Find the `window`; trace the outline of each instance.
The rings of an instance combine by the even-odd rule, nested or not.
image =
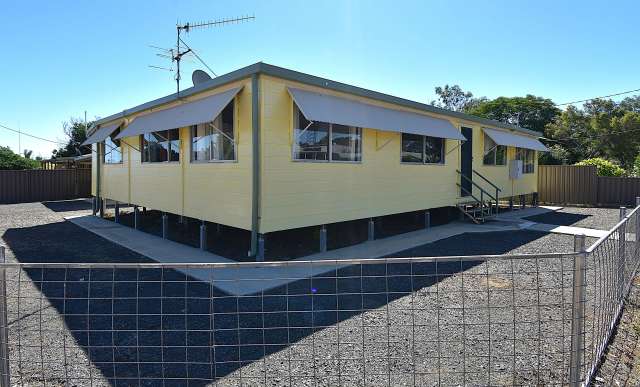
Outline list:
[[[121,140],[114,139],[121,131],[118,129],[104,140],[104,156],[103,160],[105,164],[118,164],[123,162],[122,157]]]
[[[483,164],[486,165],[498,165],[496,166],[506,165],[506,153],[507,147],[503,145],[497,145],[488,135],[484,134],[484,151]]]
[[[362,130],[360,128],[322,122],[316,122],[310,123],[296,107],[296,119],[294,133],[295,137],[293,155],[294,160],[324,161],[343,162],[357,162],[361,161]]]
[[[180,157],[180,150],[179,129],[172,129],[170,130],[166,130],[154,132],[146,133],[140,136],[141,140],[141,154],[142,162],[172,162],[179,161]]]
[[[533,150],[521,148],[516,148],[516,160],[522,160],[523,164],[523,168],[522,173],[527,174],[534,173],[535,157],[535,151]]]
[[[404,133],[402,133],[401,156],[401,161],[407,163],[440,164],[444,164],[444,148],[445,140],[441,138]]]
[[[234,126],[234,104],[232,100],[224,109],[213,121],[192,126],[191,131],[191,162],[197,162],[220,161],[231,161],[236,160],[236,149]]]

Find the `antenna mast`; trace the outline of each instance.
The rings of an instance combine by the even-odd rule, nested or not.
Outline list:
[[[180,81],[181,77],[180,66],[180,62],[183,56],[191,52],[195,54],[191,48],[184,44],[188,48],[184,51],[181,51],[181,41],[182,43],[181,34],[183,32],[188,33],[193,29],[207,28],[211,27],[248,21],[255,19],[255,16],[242,16],[244,17],[229,18],[205,22],[187,23],[182,25],[176,24],[177,39],[176,40],[176,51],[174,55],[172,55],[172,61],[176,62],[176,73],[175,77],[177,90],[178,95],[180,91]]]

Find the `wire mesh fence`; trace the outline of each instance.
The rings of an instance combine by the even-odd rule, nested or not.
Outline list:
[[[175,386],[401,386],[462,385],[581,385],[592,377],[617,320],[638,263],[638,245],[635,232],[640,212],[636,209],[589,249],[584,249],[584,238],[577,238],[576,253],[558,254],[370,259],[213,264],[0,264],[0,385],[56,385]]]

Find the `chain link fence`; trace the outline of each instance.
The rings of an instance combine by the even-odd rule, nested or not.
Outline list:
[[[618,319],[639,262],[637,229],[640,215],[638,208],[629,213],[604,237],[586,250],[584,237],[576,237],[576,253],[556,254],[370,259],[213,264],[21,264],[7,263],[0,265],[0,386],[108,386],[425,386],[486,385],[582,385],[591,381]]]

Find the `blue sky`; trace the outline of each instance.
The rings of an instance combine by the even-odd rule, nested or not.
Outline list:
[[[0,63],[3,85],[0,95],[0,124],[55,140],[63,140],[62,123],[72,117],[82,117],[86,109],[89,119],[105,116],[173,92],[176,88],[171,73],[148,68],[149,64],[169,67],[169,61],[159,57],[148,45],[171,47],[175,42],[175,23],[254,14],[254,22],[191,32],[185,39],[219,75],[261,61],[423,102],[434,100],[434,86],[456,83],[478,96],[494,97],[533,94],[550,98],[559,103],[640,88],[640,35],[637,31],[637,16],[640,12],[638,1],[599,2],[593,1],[457,1],[199,1],[24,1],[4,3],[0,19],[3,59]],[[47,157],[55,145],[22,136],[21,146]],[[18,150],[18,136],[0,127],[0,144]],[[191,71],[199,64],[184,62],[184,85],[189,87]]]

